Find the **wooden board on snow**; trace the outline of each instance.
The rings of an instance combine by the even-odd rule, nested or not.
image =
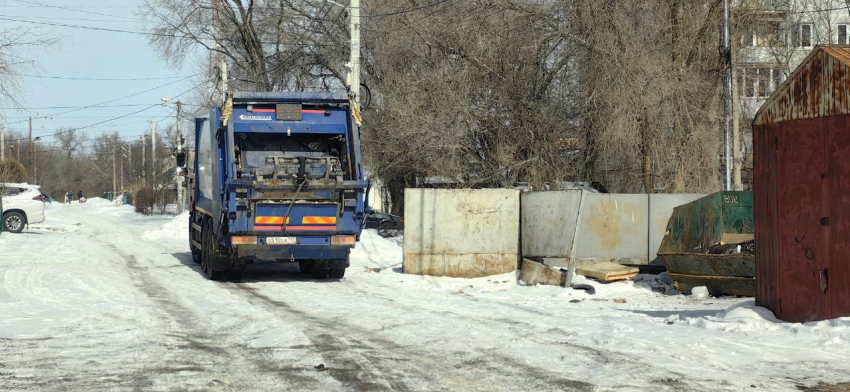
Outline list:
[[[636,276],[639,272],[639,268],[630,267],[615,263],[609,262],[595,264],[576,267],[576,273],[588,277],[596,279],[600,282],[604,283],[627,279]]]

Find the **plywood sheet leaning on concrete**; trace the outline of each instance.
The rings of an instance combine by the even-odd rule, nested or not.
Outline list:
[[[596,279],[600,282],[605,283],[622,280],[637,276],[639,272],[639,268],[630,267],[611,262],[603,262],[605,263],[600,263],[581,266],[576,266],[576,273],[588,277]]]
[[[453,190],[433,189],[406,189],[405,194],[404,247],[403,273],[466,278],[487,276],[516,270],[519,259],[519,228],[520,220],[519,191],[510,189]]]

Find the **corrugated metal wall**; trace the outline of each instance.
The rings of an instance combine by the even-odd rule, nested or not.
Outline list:
[[[828,117],[791,121],[756,127],[755,205],[757,256],[757,304],[771,309],[780,318],[787,321],[802,322],[826,319],[850,315],[850,209],[850,134],[847,129],[847,116]]]
[[[754,146],[755,150],[754,185],[757,291],[756,303],[772,310],[781,320],[802,322],[850,316],[850,133],[848,129],[850,108],[850,46],[817,47],[762,108],[754,121]]]
[[[779,122],[839,115],[850,114],[850,91],[847,87],[850,82],[850,69],[847,64],[850,59],[850,46],[833,45],[816,47],[813,51],[765,103],[755,116],[754,125],[770,124]]]

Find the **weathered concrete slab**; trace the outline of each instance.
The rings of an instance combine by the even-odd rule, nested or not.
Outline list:
[[[479,277],[515,271],[519,260],[519,239],[520,211],[519,191],[510,189],[453,190],[431,189],[406,189],[405,194],[405,216],[403,272],[411,274],[457,277]]]
[[[568,269],[556,269],[535,261],[527,259],[523,259],[520,274],[520,279],[524,284],[532,286],[539,284],[566,287],[570,285],[572,280],[572,275]]]
[[[571,254],[579,212],[582,190],[572,191],[546,191],[525,193],[521,195],[522,215],[522,257],[548,257],[569,258]]]
[[[644,194],[586,194],[581,217],[579,221],[579,238],[577,242],[576,258],[581,259],[595,259],[601,261],[611,261],[623,263],[642,264],[647,264],[649,238],[648,227],[648,196]]]

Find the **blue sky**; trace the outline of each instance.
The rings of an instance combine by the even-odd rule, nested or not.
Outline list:
[[[21,88],[16,101],[28,109],[12,109],[13,103],[0,99],[2,121],[6,129],[26,131],[28,117],[33,116],[33,136],[40,136],[47,141],[51,140],[49,135],[61,127],[87,128],[81,131],[95,137],[105,132],[119,132],[124,139],[135,140],[143,133],[148,132],[150,117],[156,117],[160,131],[174,124],[173,106],[146,107],[160,103],[160,97],[174,97],[192,88],[199,79],[190,77],[199,71],[186,65],[181,69],[168,65],[148,44],[148,36],[51,25],[58,24],[136,31],[146,31],[145,27],[135,14],[142,0],[0,0],[0,28],[35,28],[42,34],[58,38],[59,42],[53,47],[23,52],[25,56],[36,60],[40,67],[21,69]],[[58,78],[90,78],[113,79],[150,78],[147,80],[67,80]],[[79,108],[113,100],[107,105],[120,107],[107,107]],[[35,22],[31,23],[11,21],[7,19]],[[128,117],[109,120],[124,115]],[[139,93],[135,96],[117,99]],[[181,98],[188,99],[188,93]]]

